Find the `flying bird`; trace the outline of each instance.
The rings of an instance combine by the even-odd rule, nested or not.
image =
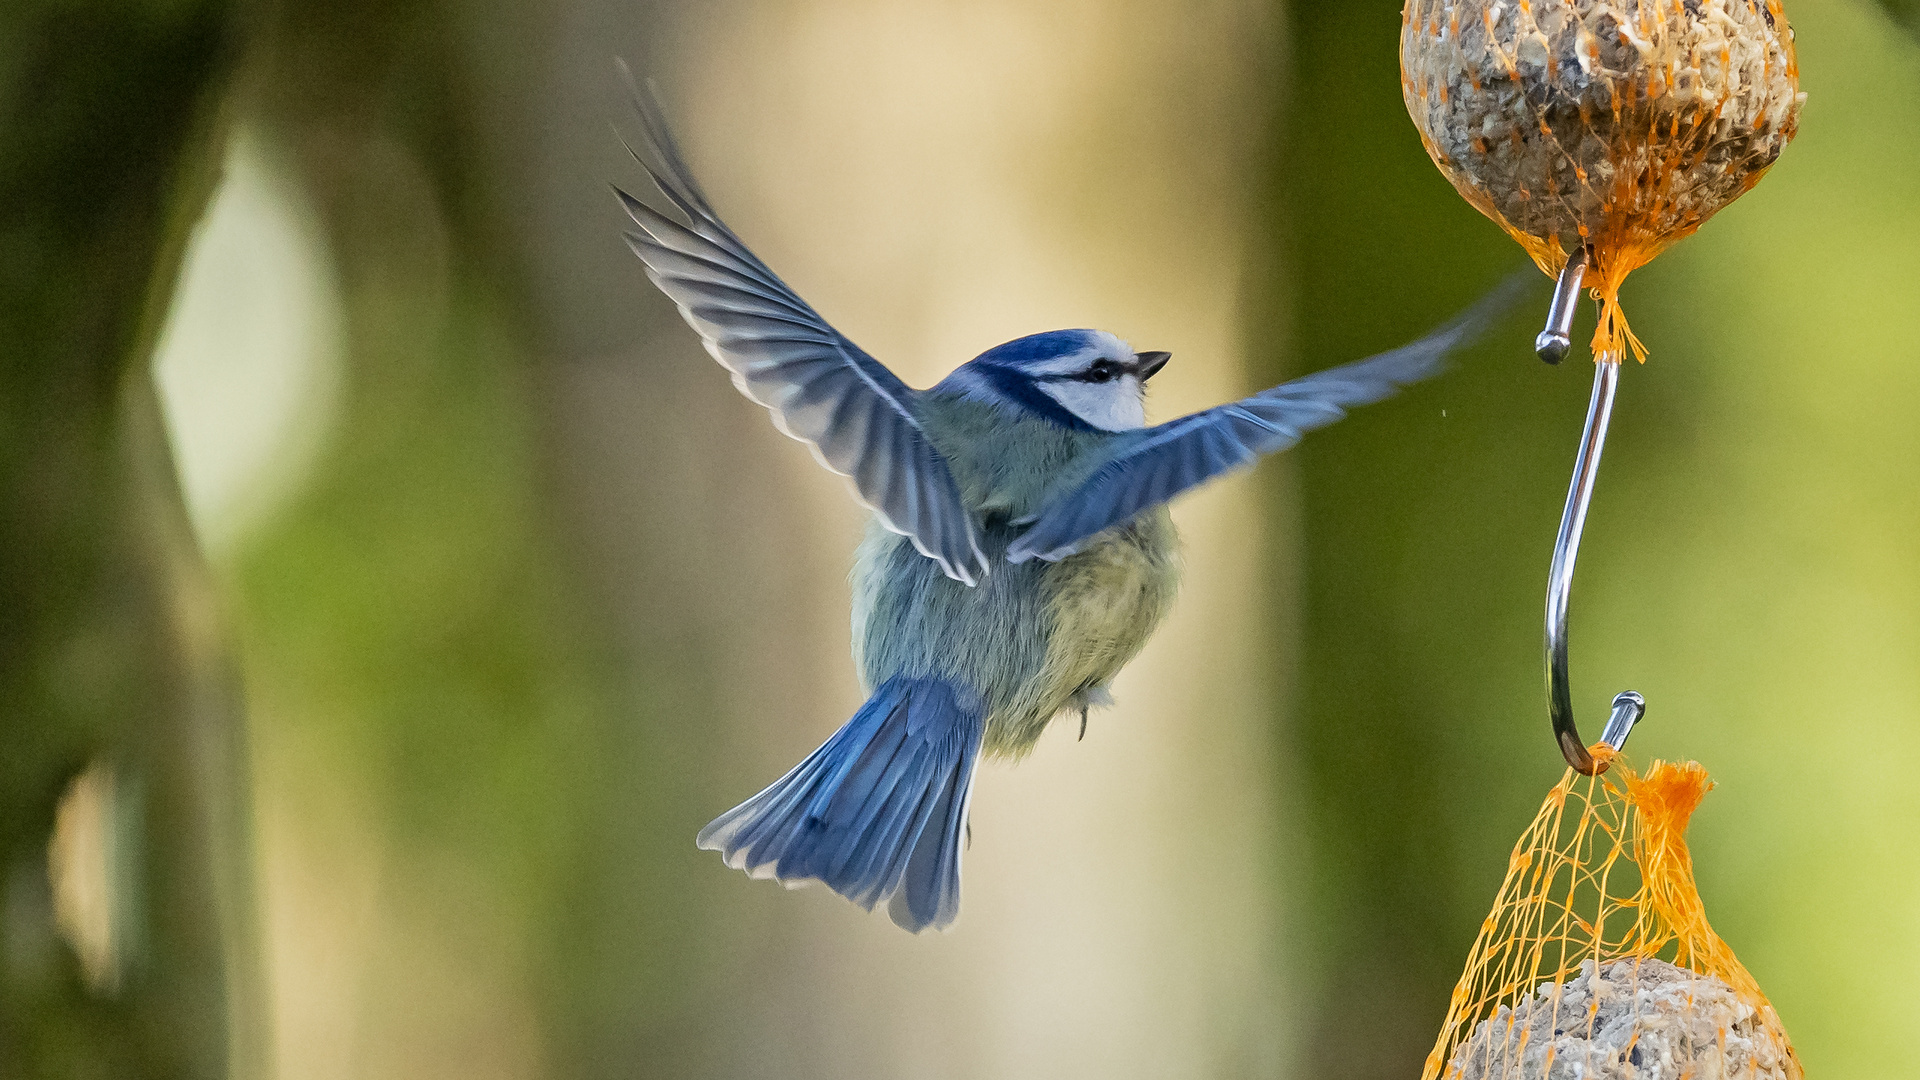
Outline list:
[[[674,214],[614,188],[637,229],[625,235],[650,279],[674,304],[744,395],[769,410],[779,430],[809,445],[823,466],[845,477],[872,517],[853,572],[853,650],[869,698],[846,724],[780,780],[707,824],[696,839],[734,868],[792,885],[817,880],[867,910],[886,900],[894,922],[911,931],[948,927],[958,914],[962,857],[975,769],[982,755],[1018,760],[1058,715],[1085,717],[1169,610],[1177,590],[1177,538],[1165,504],[1180,493],[1294,445],[1305,434],[1442,370],[1444,360],[1513,299],[1511,284],[1413,344],[1156,426],[1145,425],[1144,388],[1169,362],[1167,351],[1137,351],[1113,333],[1090,329],[1052,330],[997,345],[963,364],[932,389],[915,390],[842,334],[783,282],[718,216],[688,171],[655,99],[636,91],[644,138],[634,155]]]

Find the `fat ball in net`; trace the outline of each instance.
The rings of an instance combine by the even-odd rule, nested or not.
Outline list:
[[[1684,835],[1691,814],[1712,785],[1701,765],[1653,762],[1642,775],[1629,768],[1602,742],[1589,751],[1611,768],[1589,777],[1569,769],[1551,791],[1510,856],[1508,871],[1451,997],[1448,1015],[1422,1075],[1424,1080],[1802,1080],[1802,1070],[1779,1016],[1749,972],[1707,922]]]
[[[1645,359],[1617,307],[1621,280],[1756,184],[1794,135],[1802,102],[1792,33],[1779,0],[1406,0],[1400,42],[1404,99],[1430,156],[1467,201],[1508,231],[1548,275],[1557,275],[1571,253],[1585,247],[1590,263],[1586,278],[1603,307],[1593,349],[1619,359],[1628,348]]]

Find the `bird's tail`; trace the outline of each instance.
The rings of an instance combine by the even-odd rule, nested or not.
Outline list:
[[[975,694],[940,679],[895,677],[882,685],[846,725],[778,782],[708,824],[696,838],[699,848],[721,851],[728,866],[794,885],[815,879],[867,910],[886,898],[893,921],[911,931],[949,926],[958,913],[961,854],[974,773],[983,735],[985,711]]]

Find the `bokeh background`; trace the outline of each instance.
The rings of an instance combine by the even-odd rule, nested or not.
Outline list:
[[[618,138],[634,129],[613,58],[654,77],[706,189],[740,232],[832,321],[919,386],[1001,339],[1053,326],[1099,326],[1176,356],[1149,406],[1160,419],[1406,341],[1482,293],[1521,260],[1428,163],[1398,96],[1396,2],[740,0],[13,0],[0,11],[0,1076],[376,1078],[711,1077],[1415,1077],[1517,833],[1561,768],[1545,724],[1538,649],[1544,577],[1590,377],[1530,359],[1537,312],[1514,316],[1449,374],[1178,504],[1189,572],[1179,607],[1086,735],[1051,731],[1031,760],[980,779],[963,917],[952,933],[913,938],[825,893],[747,881],[691,846],[698,826],[789,767],[856,707],[844,581],[863,520],[841,485],[735,393],[626,252],[608,182],[641,183]],[[1634,755],[1699,758],[1721,782],[1692,827],[1699,882],[1717,926],[1771,994],[1814,1077],[1901,1075],[1920,998],[1920,602],[1920,49],[1905,0],[1792,0],[1807,102],[1799,138],[1762,186],[1632,280],[1625,301],[1652,360],[1626,372],[1572,610],[1577,705],[1595,726],[1611,693],[1631,685],[1651,702]]]

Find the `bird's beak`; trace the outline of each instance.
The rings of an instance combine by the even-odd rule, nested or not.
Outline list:
[[[1143,383],[1149,379],[1166,365],[1170,358],[1170,352],[1164,351],[1147,351],[1136,354],[1135,374]]]

